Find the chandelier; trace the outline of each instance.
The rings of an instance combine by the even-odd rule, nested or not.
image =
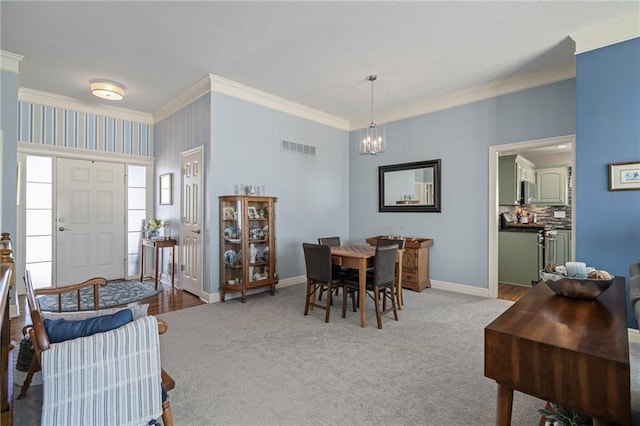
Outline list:
[[[376,155],[379,153],[385,152],[385,143],[384,126],[377,126],[373,119],[373,84],[377,77],[376,75],[371,75],[366,78],[371,82],[371,120],[369,126],[361,131],[360,148],[359,150],[361,155]]]

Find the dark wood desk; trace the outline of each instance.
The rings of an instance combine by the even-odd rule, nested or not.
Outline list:
[[[536,285],[511,307],[485,328],[485,375],[498,383],[497,410],[496,425],[510,425],[513,396],[513,391],[517,390],[591,416],[599,422],[629,425],[631,421],[630,402],[630,373],[625,290],[624,278],[617,277],[611,287],[593,301],[571,299],[556,295],[547,285],[541,282]]]
[[[167,240],[156,240],[144,238],[143,237],[141,246],[140,281],[143,281],[144,269],[144,251],[145,246],[155,248],[155,289],[157,290],[158,286],[159,266],[158,256],[160,248],[171,248],[172,255],[171,268],[171,281],[172,289],[174,286],[175,260],[175,248],[176,240],[171,239]]]

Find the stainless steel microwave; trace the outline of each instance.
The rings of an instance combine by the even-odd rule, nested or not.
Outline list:
[[[535,200],[536,192],[536,187],[535,183],[526,181],[520,181],[520,195],[519,204],[522,205],[531,204]]]

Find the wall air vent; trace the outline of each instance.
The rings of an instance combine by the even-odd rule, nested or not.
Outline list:
[[[281,151],[283,151],[300,154],[312,156],[316,156],[316,147],[314,146],[297,143],[284,140],[281,140]]]

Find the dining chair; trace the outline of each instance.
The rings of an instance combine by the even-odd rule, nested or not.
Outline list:
[[[394,318],[397,322],[398,320],[396,305],[395,286],[396,264],[398,247],[395,245],[384,245],[376,247],[373,270],[373,274],[367,274],[366,281],[366,287],[367,295],[374,300],[378,328],[382,330],[382,316],[389,312],[393,312]],[[343,285],[342,316],[344,318],[346,314],[347,295],[351,295],[352,299],[359,290],[359,281],[351,279],[344,280]],[[386,304],[387,298],[391,303],[391,308],[387,309]],[[380,297],[382,297],[382,307],[380,307]],[[362,305],[359,309],[366,309]]]
[[[303,248],[305,260],[307,282],[304,315],[307,315],[310,307],[317,307],[326,311],[325,322],[329,322],[330,312],[332,301],[332,291],[341,286],[342,280],[333,276],[332,265],[331,250],[330,246],[318,244],[303,243]],[[327,295],[325,305],[317,304],[314,299],[315,294],[327,289]]]
[[[388,238],[378,238],[376,241],[376,246],[379,247],[383,246],[396,245],[399,249],[404,250],[405,246],[405,238],[398,239]],[[399,309],[403,309],[403,300],[402,287],[396,285],[396,302]],[[402,275],[402,265],[397,265],[397,271],[396,280],[401,273]],[[370,270],[369,273],[373,273]]]
[[[345,278],[350,275],[352,275],[357,272],[353,269],[340,266],[341,265],[332,264],[332,269],[334,277],[338,277]],[[327,246],[332,247],[341,245],[341,239],[338,235],[334,237],[322,237],[318,238],[318,244]],[[322,296],[324,292],[324,289],[321,289],[318,296],[318,300],[322,300]],[[339,288],[341,287],[336,287],[335,292],[336,297],[339,293]]]

